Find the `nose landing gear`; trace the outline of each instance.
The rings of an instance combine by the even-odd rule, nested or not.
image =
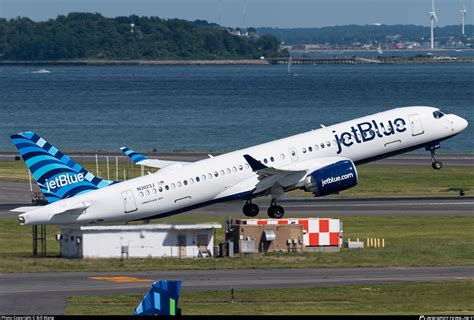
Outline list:
[[[442,162],[436,160],[436,153],[435,155],[436,149],[440,149],[440,145],[438,144],[430,146],[429,146],[425,148],[428,152],[429,150],[431,154],[432,164],[432,168],[436,170],[438,170],[442,168]]]

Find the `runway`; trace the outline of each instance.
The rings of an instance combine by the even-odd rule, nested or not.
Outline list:
[[[411,153],[402,154],[373,162],[367,165],[397,166],[418,166],[431,167],[431,157],[429,152],[409,152]],[[221,152],[142,152],[145,156],[153,158],[158,158],[162,160],[187,161],[191,162],[201,160],[209,157],[209,154],[216,156],[222,154]],[[448,153],[438,152],[436,156],[437,160],[441,161],[445,167],[474,167],[474,153]],[[95,162],[96,153],[90,152],[76,152],[66,152],[72,159],[79,163],[86,161]],[[109,161],[114,162],[116,156],[119,161],[132,161],[121,152],[104,152],[102,151],[97,153],[98,161],[106,161],[106,156],[110,157]],[[0,152],[0,161],[13,161],[18,154],[15,152]]]
[[[474,268],[470,266],[451,266],[449,267],[361,268],[301,269],[213,270],[179,271],[151,271],[98,273],[90,272],[62,273],[22,273],[0,274],[0,314],[63,314],[66,307],[66,297],[77,295],[105,295],[114,294],[145,293],[151,282],[163,279],[179,279],[183,281],[182,291],[215,290],[229,290],[231,286],[235,289],[278,288],[323,286],[396,283],[405,282],[420,282],[470,280],[474,280]],[[113,278],[119,276],[128,278]],[[115,282],[124,280],[128,282]]]
[[[339,217],[350,216],[474,216],[474,197],[415,197],[359,199],[331,199],[309,198],[289,198],[283,199],[278,203],[285,208],[285,217],[330,217],[335,216]],[[243,201],[231,201],[211,205],[179,214],[180,217],[191,217],[196,215],[220,218],[230,217],[235,218],[245,218],[242,213]],[[0,218],[17,218],[18,213],[8,211],[21,206],[29,206],[31,203],[0,203]],[[267,197],[255,199],[254,203],[258,204],[260,208],[259,218],[267,218],[266,211],[271,200]]]

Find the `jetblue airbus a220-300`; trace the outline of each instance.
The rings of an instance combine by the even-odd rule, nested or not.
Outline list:
[[[194,162],[178,162],[147,158],[125,147],[121,148],[136,164],[160,168],[158,172],[121,182],[109,181],[96,177],[33,132],[18,133],[12,136],[12,140],[49,203],[42,207],[23,207],[13,210],[20,213],[19,218],[21,224],[81,224],[148,219],[164,217],[222,201],[239,199],[245,201],[242,213],[252,218],[260,212],[258,206],[251,202],[253,198],[266,195],[272,196],[268,214],[271,218],[282,218],[285,210],[276,202],[287,191],[300,188],[317,196],[323,196],[354,187],[358,181],[356,165],[372,161],[424,147],[431,152],[433,169],[441,169],[441,163],[435,160],[435,150],[439,148],[440,142],[458,134],[468,126],[467,120],[453,114],[449,114],[432,107],[404,107],[390,110],[326,127],[278,140]]]

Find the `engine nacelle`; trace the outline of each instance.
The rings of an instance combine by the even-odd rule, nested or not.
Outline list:
[[[317,196],[324,196],[354,187],[357,183],[358,180],[356,167],[350,159],[335,162],[319,169],[313,172],[306,178],[306,182],[304,187],[306,191],[312,192]]]

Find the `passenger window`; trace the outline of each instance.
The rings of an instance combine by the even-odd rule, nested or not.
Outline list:
[[[220,174],[222,175],[226,175],[225,174],[224,170],[220,170]]]
[[[184,180],[183,183],[185,186],[188,184],[187,180]]]
[[[249,168],[249,164],[248,163],[244,163],[246,164],[244,165],[247,170]]]
[[[150,191],[148,190],[145,191],[145,192],[148,197],[150,195]]]
[[[280,157],[282,160],[285,159],[285,155],[282,153],[280,156]]]
[[[270,161],[273,162],[274,162],[274,157],[270,157]]]
[[[231,169],[229,168],[227,168],[226,171],[229,175],[231,173]]]
[[[238,170],[243,170],[243,166],[241,165],[240,164],[238,168],[240,169]]]
[[[175,184],[173,182],[171,185],[171,189],[174,189],[175,188]]]
[[[169,190],[169,186],[167,185],[165,185],[165,190]]]
[[[319,147],[316,143],[316,145],[314,145],[314,149],[315,151],[319,149]]]
[[[264,163],[267,164],[268,162],[268,161],[265,157],[264,159]]]
[[[322,149],[325,147],[324,143],[321,143],[320,145]]]
[[[189,179],[191,185],[192,184],[194,183],[194,179],[192,178]]]
[[[328,140],[326,144],[329,148],[331,145],[330,140],[329,142]]]
[[[160,191],[158,192],[160,192],[164,191],[163,190],[162,186],[161,188],[160,186],[158,190]]]
[[[309,152],[312,152],[313,150],[311,146],[308,147]]]
[[[202,180],[205,181],[206,179],[206,175],[202,175]],[[211,174],[211,176],[212,176],[212,175]]]
[[[144,195],[144,194],[141,190],[139,193],[140,198],[141,197],[145,196]]]
[[[237,168],[234,166],[232,169],[234,173],[237,172]]]
[[[200,178],[198,177],[196,177],[196,182],[200,182]]]
[[[178,187],[181,187],[182,185],[182,184],[179,180],[177,183]]]
[[[214,173],[215,178],[216,177],[218,177],[218,172],[216,170]]]
[[[157,194],[157,191],[154,187],[152,190],[153,194]]]
[[[208,178],[211,179],[212,179],[212,174],[210,173],[208,173]],[[216,174],[216,173],[215,172],[215,174]]]
[[[304,153],[308,152],[307,151],[306,148],[303,148],[302,151]]]

